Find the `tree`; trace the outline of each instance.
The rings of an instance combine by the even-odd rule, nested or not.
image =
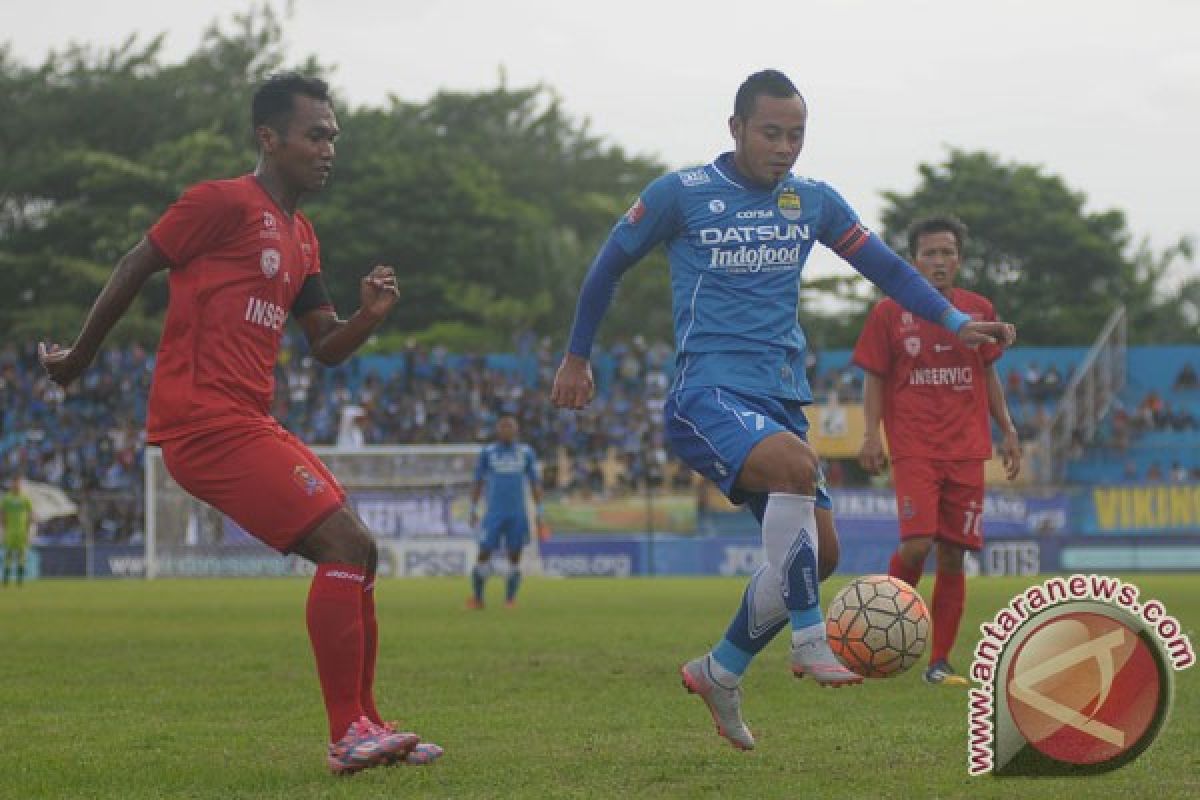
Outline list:
[[[1082,345],[1091,343],[1115,306],[1125,304],[1131,318],[1130,337],[1141,342],[1195,341],[1199,333],[1192,304],[1192,323],[1188,323],[1189,303],[1178,295],[1164,298],[1162,281],[1175,261],[1193,257],[1189,241],[1155,255],[1144,242],[1134,251],[1123,211],[1087,212],[1085,195],[1037,166],[1001,163],[995,155],[951,149],[943,165],[919,165],[920,183],[912,193],[885,192],[884,237],[900,252],[906,252],[905,230],[916,219],[934,213],[953,213],[968,225],[970,234],[959,283],[991,298],[1001,316],[1017,324],[1022,343],[1041,345]]]
[[[589,134],[588,125],[571,120],[555,92],[543,86],[508,88],[502,78],[499,87],[476,93],[442,92],[420,105],[393,98],[386,108],[350,108],[334,100],[343,131],[333,186],[304,203],[321,236],[325,278],[339,309],[357,307],[359,276],[374,263],[393,263],[400,271],[402,306],[385,324],[384,333],[455,330],[496,350],[506,349],[517,330],[563,335],[589,258],[640,187],[663,170]],[[6,97],[6,112],[0,120],[0,294],[21,300],[0,308],[0,336],[27,338],[72,336],[115,263],[187,186],[204,179],[236,176],[247,171],[255,157],[247,110],[255,85],[287,64],[282,25],[267,6],[210,27],[198,50],[178,65],[161,63],[161,37],[143,43],[133,36],[114,50],[96,51],[81,45],[50,55],[40,67],[23,67],[0,48],[0,96]],[[632,276],[613,324],[668,336],[671,324],[664,269]],[[166,299],[165,281],[153,280],[112,337],[153,343]],[[310,56],[293,69],[320,76],[329,71]]]
[[[0,49],[0,94],[9,101],[0,122],[0,145],[6,156],[0,163],[0,295],[22,299],[0,312],[0,336],[25,338],[72,337],[116,261],[136,242],[161,211],[187,186],[202,178],[239,175],[254,158],[246,110],[253,87],[283,62],[282,27],[268,7],[233,17],[232,33],[214,23],[197,51],[181,65],[160,64],[161,36],[142,44],[134,36],[108,52],[77,45],[50,56],[34,69],[13,62],[6,49]],[[153,342],[166,295],[164,281],[153,281],[112,337]],[[324,70],[310,58],[303,69],[318,75]]]

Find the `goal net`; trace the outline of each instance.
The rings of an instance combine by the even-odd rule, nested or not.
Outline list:
[[[311,448],[347,490],[348,502],[379,541],[379,576],[465,575],[475,559],[478,533],[468,525],[469,499],[476,461],[481,448],[477,445],[442,445],[438,446],[370,446],[349,450],[326,447]],[[252,537],[224,515],[187,494],[168,474],[159,448],[146,448],[145,491],[145,577],[244,576],[310,574],[313,566],[298,556],[281,556]],[[533,536],[522,568],[537,566],[537,538]],[[496,567],[504,559],[493,557]]]

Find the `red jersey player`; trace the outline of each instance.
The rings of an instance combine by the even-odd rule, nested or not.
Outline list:
[[[872,308],[854,351],[853,360],[866,374],[864,409],[867,424],[859,461],[870,474],[882,471],[886,463],[879,430],[881,416],[888,438],[899,517],[901,544],[890,561],[889,574],[916,586],[933,541],[937,541],[936,574],[932,599],[933,634],[926,682],[966,686],[947,661],[959,627],[965,599],[964,551],[981,549],[984,490],[984,465],[992,453],[989,411],[1004,435],[999,449],[1010,481],[1020,472],[1021,454],[1017,433],[1009,414],[1001,382],[994,365],[1003,350],[999,344],[984,344],[974,349],[961,343],[954,335],[907,312],[889,298]],[[917,222],[909,231],[909,245],[915,267],[955,306],[977,320],[995,320],[994,308],[986,298],[953,285],[960,266],[967,227],[953,217],[933,217]],[[1008,345],[1016,335],[1009,325]]]
[[[323,463],[270,416],[274,368],[287,315],[291,313],[302,327],[314,358],[328,365],[340,363],[357,349],[394,306],[398,293],[394,269],[378,265],[361,281],[359,310],[347,320],[338,319],[323,284],[318,242],[309,221],[296,209],[300,197],[323,187],[331,172],[338,127],[326,84],[294,73],[270,77],[254,94],[251,114],[260,157],[254,173],[236,179],[204,182],[189,188],[120,262],[94,304],[73,346],[39,345],[39,356],[50,377],[65,387],[89,366],[105,337],[152,274],[168,269],[170,298],[154,371],[148,411],[148,441],[161,447],[165,465],[179,484],[282,553],[297,553],[318,565],[307,600],[307,624],[330,726],[329,768],[339,775],[386,763],[427,763],[441,750],[383,721],[374,703],[373,684],[378,641],[373,587],[377,556],[375,540],[346,502],[345,493]]]

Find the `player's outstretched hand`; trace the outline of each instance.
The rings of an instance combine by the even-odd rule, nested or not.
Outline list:
[[[87,366],[72,348],[63,348],[56,344],[48,345],[44,342],[39,342],[38,349],[38,357],[40,362],[50,378],[56,383],[65,388],[81,374]]]
[[[887,467],[887,457],[884,451],[881,440],[878,436],[866,436],[864,440],[858,458],[860,464],[867,473],[873,475],[881,474]]]
[[[958,332],[958,337],[966,344],[973,347],[983,344],[993,344],[997,343],[1005,347],[1010,347],[1016,341],[1016,328],[1012,324],[999,321],[980,321],[972,320],[963,325]]]
[[[568,352],[564,357],[556,373],[551,393],[551,401],[555,407],[578,410],[588,406],[596,390],[589,360]]]
[[[380,265],[375,267],[361,282],[360,295],[361,308],[366,312],[375,316],[382,317],[386,315],[395,304],[399,296],[394,267]]]

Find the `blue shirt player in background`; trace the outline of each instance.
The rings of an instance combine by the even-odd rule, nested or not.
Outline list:
[[[755,740],[741,718],[740,681],[751,660],[790,620],[792,672],[826,686],[842,686],[862,681],[838,662],[827,644],[818,592],[820,551],[837,547],[828,498],[821,485],[817,453],[807,444],[803,406],[813,401],[804,370],[805,337],[797,321],[800,273],[814,243],[822,242],[916,316],[944,325],[969,345],[1015,338],[1015,329],[1006,323],[975,321],[949,304],[919,273],[866,228],[838,193],[822,182],[793,176],[790,171],[803,145],[807,121],[807,105],[792,82],[777,70],[752,74],[739,88],[729,126],[736,148],[704,166],[671,173],[651,183],[615,227],[590,268],[582,286],[568,350],[557,373],[551,397],[557,407],[582,409],[595,395],[589,357],[595,334],[622,274],[658,244],[666,245],[671,272],[677,372],[664,409],[665,431],[675,452],[690,466],[717,484],[734,503],[746,503],[761,523],[766,563],[752,576],[732,623],[711,651],[681,666],[684,687],[704,699],[722,736],[739,749],[752,749]]]
[[[496,441],[484,447],[477,463],[471,501],[470,526],[478,525],[478,506],[485,484],[487,488],[487,506],[477,559],[471,573],[473,595],[468,600],[468,608],[484,609],[484,584],[491,571],[490,558],[493,551],[503,545],[509,557],[510,567],[506,584],[506,606],[514,606],[521,579],[520,562],[523,549],[531,540],[525,489],[528,484],[536,506],[537,526],[542,526],[542,494],[537,459],[531,447],[517,440],[518,424],[514,417],[505,415],[498,420],[496,428]]]

